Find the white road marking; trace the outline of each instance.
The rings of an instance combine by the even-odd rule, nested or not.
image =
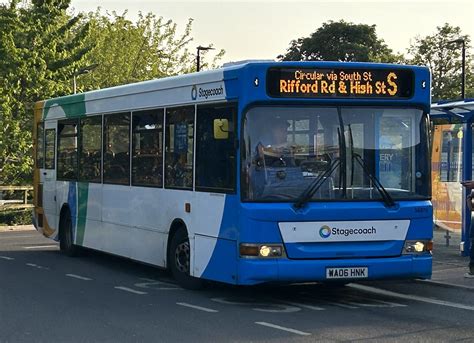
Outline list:
[[[89,281],[93,279],[85,277],[79,275],[71,274],[67,274],[65,275],[72,278],[81,279],[79,280]]]
[[[59,246],[57,245],[44,245],[42,246],[26,246],[22,248],[27,249],[35,249],[52,248],[56,248]]]
[[[349,301],[346,303],[352,304],[356,306],[367,307],[389,308],[398,307],[407,307],[408,305],[396,303],[388,301],[385,301],[377,299],[373,299],[368,297],[358,296],[350,295],[352,296],[348,296],[354,301]]]
[[[121,286],[117,286],[113,288],[120,290],[121,290],[132,293],[140,295],[144,295],[149,293],[145,292],[139,291],[133,289]]]
[[[474,290],[474,287],[472,286],[460,285],[452,283],[440,281],[430,280],[416,280],[420,282],[433,284],[447,286],[465,289],[472,290]],[[467,267],[462,267],[462,269],[465,269]]]
[[[262,312],[275,313],[286,313],[297,312],[301,310],[301,308],[293,306],[290,306],[286,303],[280,302],[282,301],[277,300],[278,303],[257,302],[252,299],[245,301],[235,301],[229,300],[225,298],[211,298],[211,300],[217,302],[225,304],[243,306],[251,306],[254,311]]]
[[[10,257],[4,256],[0,256],[0,259],[9,260],[13,260],[15,259]]]
[[[296,302],[283,301],[281,302],[287,304],[292,305],[298,307],[309,309],[317,311],[325,310],[324,308],[316,306],[310,305],[305,304]]]
[[[340,307],[350,309],[356,309],[359,307],[351,305],[347,302],[345,301],[335,302],[326,300],[322,300],[323,302],[328,304],[331,305]]]
[[[27,266],[33,267],[38,269],[42,269],[49,270],[49,268],[38,265],[31,263],[26,263]]]
[[[140,278],[141,280],[148,281],[134,284],[135,287],[143,288],[147,289],[164,290],[183,290],[185,289],[181,288],[175,284],[169,282],[165,282],[157,280],[145,278]]]
[[[264,326],[281,330],[293,333],[304,336],[308,336],[312,334],[305,332],[304,332],[297,330],[280,326],[273,324],[265,322],[255,322],[255,324]]]
[[[175,303],[178,305],[187,307],[199,310],[206,312],[213,313],[219,312],[220,311],[216,310],[199,306],[194,305],[186,303],[180,302]]]
[[[446,301],[430,298],[415,295],[398,293],[377,288],[363,285],[355,284],[348,285],[348,286],[356,289],[368,292],[402,299],[413,300],[433,304],[450,307],[467,310],[474,311],[474,306],[472,306]]]

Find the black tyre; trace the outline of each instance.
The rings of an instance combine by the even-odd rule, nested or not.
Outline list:
[[[171,240],[168,259],[169,263],[169,267],[176,281],[184,288],[194,290],[201,289],[204,285],[204,280],[190,276],[190,245],[187,232],[185,228],[181,227],[175,233]]]
[[[72,256],[76,256],[79,250],[77,246],[73,244],[72,220],[68,209],[61,217],[60,222],[60,230],[59,234],[60,242],[60,249],[65,255]]]

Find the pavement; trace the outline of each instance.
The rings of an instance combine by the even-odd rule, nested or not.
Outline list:
[[[448,245],[446,238],[446,230],[435,228],[433,235],[434,246],[433,255],[433,271],[431,280],[421,280],[419,281],[449,287],[457,287],[474,291],[474,278],[465,278],[464,274],[468,272],[469,257],[465,257],[461,256],[460,249],[461,236],[460,232],[449,231],[450,240]],[[35,230],[32,225],[23,225],[21,226],[0,226],[0,232],[10,231],[26,231]]]
[[[34,226],[32,225],[20,225],[14,226],[0,225],[0,232],[4,232],[23,231],[28,231],[35,230]]]
[[[469,257],[462,257],[460,251],[461,233],[456,231],[449,231],[449,246],[447,243],[446,235],[447,231],[436,227],[433,233],[434,248],[433,251],[433,272],[431,280],[426,280],[421,282],[427,282],[444,286],[451,286],[474,290],[474,278],[469,279],[464,277],[464,274],[468,272]]]

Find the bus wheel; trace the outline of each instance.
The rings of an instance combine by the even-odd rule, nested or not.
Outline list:
[[[190,245],[186,229],[181,227],[175,233],[171,240],[168,259],[170,269],[176,281],[184,288],[194,290],[201,289],[204,285],[203,280],[190,276]]]
[[[60,221],[60,230],[59,234],[60,242],[60,249],[65,255],[70,256],[76,256],[78,253],[78,247],[73,244],[72,222],[71,217],[69,210],[67,210],[61,218]]]

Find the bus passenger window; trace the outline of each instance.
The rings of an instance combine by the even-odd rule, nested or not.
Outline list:
[[[136,112],[133,113],[132,122],[132,185],[143,186],[153,186],[162,187],[163,165],[163,123],[164,109],[149,110]]]
[[[236,104],[218,104],[198,106],[197,110],[196,139],[196,190],[216,192],[223,192],[227,193],[235,191],[236,170],[235,133],[236,114],[237,110]],[[214,123],[216,119],[228,123],[226,134],[221,136],[226,138],[221,139],[214,134]]]
[[[55,169],[55,146],[56,138],[55,129],[46,129],[45,132],[45,169]]]
[[[58,122],[58,155],[57,178],[63,180],[77,180],[77,156],[78,150],[77,148],[78,124],[76,120],[67,120]]]
[[[188,107],[170,108],[166,110],[166,123],[165,164],[166,168],[165,175],[165,185],[167,188],[192,189],[193,183],[193,168],[194,118],[195,110],[194,106],[186,106]]]
[[[130,185],[130,156],[129,152],[130,138],[130,113],[117,113],[104,116],[104,141],[103,176],[103,183]]]
[[[95,116],[81,119],[80,124],[80,136],[79,143],[80,141],[79,154],[79,181],[96,182],[101,182],[101,165],[102,153],[101,149],[102,135],[102,116]]]
[[[44,168],[44,123],[42,122],[37,124],[36,135],[36,168]]]

